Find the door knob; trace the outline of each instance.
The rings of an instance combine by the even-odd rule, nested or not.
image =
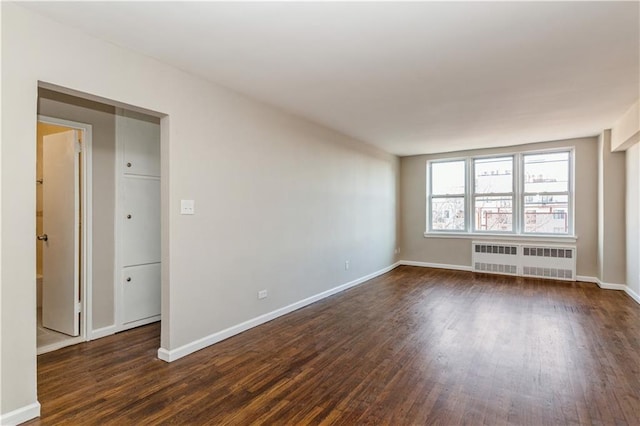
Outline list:
[[[128,218],[126,219],[131,219],[132,217],[131,213],[130,215],[129,213],[126,217]]]
[[[132,167],[132,163],[131,162],[127,162],[126,165],[128,168]]]
[[[43,241],[48,241],[48,235],[46,234],[42,234],[44,235],[37,235],[37,239]]]
[[[132,278],[131,280],[131,277],[127,277],[126,280],[127,282],[131,282]]]

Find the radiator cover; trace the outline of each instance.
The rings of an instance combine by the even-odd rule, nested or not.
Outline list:
[[[504,241],[500,242],[472,241],[472,268],[473,272],[491,273],[562,280],[575,281],[576,273],[576,246],[545,244],[536,244],[508,242]]]

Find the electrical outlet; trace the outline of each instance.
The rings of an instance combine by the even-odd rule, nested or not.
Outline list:
[[[258,299],[262,299],[267,298],[268,294],[267,290],[266,289],[264,290],[258,291]]]
[[[345,270],[349,270],[350,265],[350,261],[348,260],[346,260],[345,263]]]

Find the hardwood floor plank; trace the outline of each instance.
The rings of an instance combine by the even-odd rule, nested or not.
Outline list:
[[[592,284],[517,278],[402,266],[363,285],[321,301],[168,364],[155,358],[159,342],[159,324],[153,324],[105,338],[38,356],[38,394],[43,416],[28,423],[34,425],[65,424],[113,425],[198,424],[260,425],[269,424],[376,424],[471,424],[501,425],[512,424],[640,424],[640,306],[620,291],[602,290]]]

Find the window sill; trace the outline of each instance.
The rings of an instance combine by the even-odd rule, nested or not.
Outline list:
[[[425,232],[423,237],[428,238],[461,239],[478,240],[507,241],[523,241],[540,242],[563,243],[576,243],[578,239],[578,236],[568,235],[561,236],[541,235],[526,235],[504,234],[490,234],[443,232]]]

